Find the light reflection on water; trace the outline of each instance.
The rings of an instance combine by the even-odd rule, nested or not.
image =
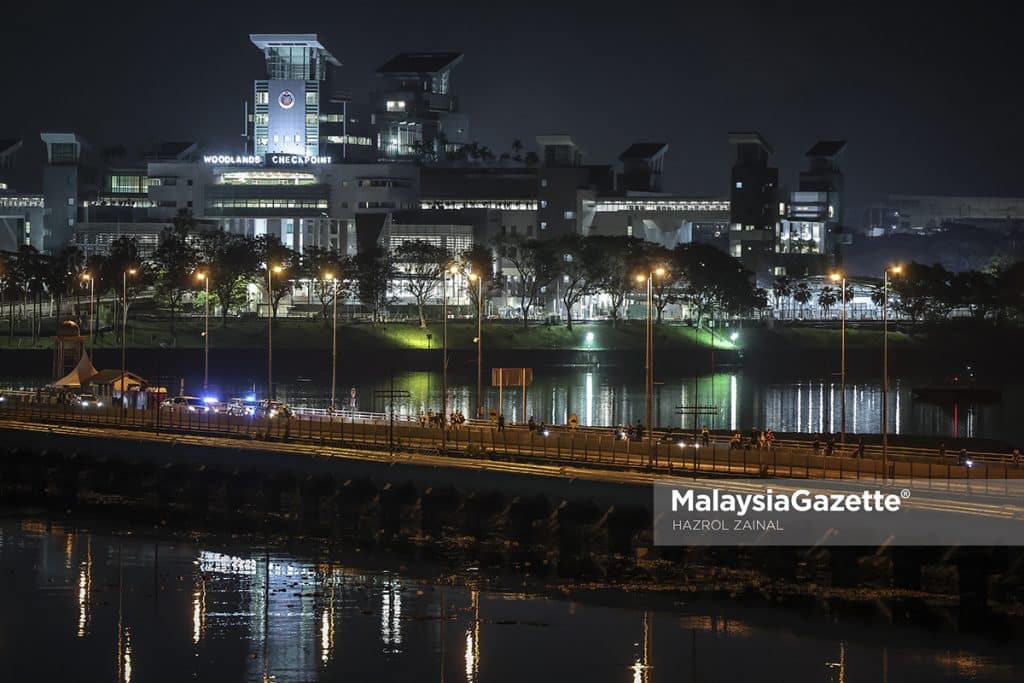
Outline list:
[[[586,680],[632,681],[707,680],[942,681],[965,677],[981,682],[1019,681],[1024,668],[1021,651],[979,637],[851,620],[835,614],[809,615],[777,607],[744,605],[709,599],[685,604],[642,594],[623,595],[619,606],[483,590],[472,585],[453,587],[384,570],[368,570],[274,550],[263,552],[238,539],[208,539],[199,544],[170,538],[152,540],[134,534],[73,533],[66,553],[63,529],[7,522],[1,524],[0,571],[6,579],[0,586],[0,660],[8,680],[68,680],[68,666],[90,680],[180,681],[189,678],[220,681],[417,680],[461,681]],[[82,568],[92,573],[82,592]]]
[[[741,371],[684,377],[666,372],[656,378],[653,407],[657,425],[694,429],[693,414],[679,415],[679,407],[713,408],[712,413],[698,417],[696,426],[735,430],[770,429],[780,432],[837,433],[841,425],[842,388],[837,380],[804,379],[788,382],[770,381]],[[526,392],[524,411],[522,389],[507,386],[501,393],[500,411],[514,424],[531,417],[549,424],[565,425],[573,413],[584,426],[622,425],[646,419],[643,373],[629,373],[617,368],[535,368],[533,385]],[[889,433],[991,438],[1024,444],[1024,421],[1019,420],[1014,408],[1024,403],[1024,383],[1005,385],[1001,402],[986,406],[938,406],[921,401],[913,396],[913,388],[931,383],[928,379],[893,377],[890,384]],[[442,410],[441,375],[437,372],[395,372],[393,387],[410,393],[410,399],[395,400],[394,409],[398,417],[418,416],[421,411]],[[848,433],[879,433],[882,399],[881,382],[849,380],[846,389],[846,428]],[[338,405],[348,407],[350,389],[357,389],[356,409],[363,411],[388,412],[389,404],[374,394],[392,387],[392,378],[385,372],[368,368],[339,375]],[[295,405],[326,407],[330,400],[330,384],[327,376],[303,377],[280,375],[275,379],[278,398]],[[475,374],[460,369],[449,373],[449,411],[459,410],[469,419],[475,414]],[[225,379],[213,376],[210,393],[224,399],[261,392],[263,379]],[[43,378],[0,378],[0,386],[36,386],[46,382]],[[485,413],[499,406],[497,388],[483,387]],[[199,392],[202,376],[186,377],[186,392]]]

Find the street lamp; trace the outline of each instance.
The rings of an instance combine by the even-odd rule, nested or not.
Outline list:
[[[846,427],[846,408],[845,404],[846,388],[846,305],[847,292],[846,281],[845,275],[838,273],[832,273],[829,278],[834,282],[840,283],[841,291],[841,385],[840,405],[841,417],[840,425],[841,429],[840,436],[840,443],[845,445]]]
[[[647,305],[647,310],[645,340],[645,391],[646,405],[647,439],[649,452],[653,445],[653,424],[652,420],[653,398],[653,280],[655,275],[664,277],[666,270],[662,267],[658,267],[644,275],[637,275],[636,279],[639,284],[646,281]]]
[[[468,276],[471,282],[476,282],[477,286],[477,333],[476,337],[477,355],[477,385],[476,389],[477,415],[478,419],[483,417],[482,393],[482,288],[483,278],[474,273],[470,272]]]
[[[82,280],[88,281],[90,293],[90,312],[89,316],[90,326],[90,356],[94,356],[95,323],[94,310],[94,304],[95,300],[94,295],[94,278],[87,272],[81,275]]]
[[[902,272],[902,267],[898,265],[887,267],[883,273],[883,292],[882,305],[883,327],[883,378],[882,429],[883,475],[883,481],[888,473],[888,404],[889,382],[888,355],[888,321],[887,314],[889,279],[890,273],[897,275]]]
[[[442,424],[447,425],[448,411],[447,374],[448,366],[447,337],[447,285],[449,272],[453,277],[458,271],[458,265],[452,264],[442,272],[443,308],[442,369],[442,416],[443,420]],[[446,436],[447,426],[442,431],[442,447],[444,447]]]
[[[127,278],[130,274],[133,276],[137,274],[137,269],[133,268],[129,268],[123,272],[123,307],[121,345],[121,407],[122,421],[125,415],[127,394],[126,367],[126,337],[127,315],[128,298],[127,297]]]
[[[205,283],[205,304],[204,327],[204,381],[203,386],[205,398],[208,387],[208,371],[209,349],[209,283],[210,279],[208,273],[202,272],[198,272],[195,277]]]
[[[336,341],[337,331],[337,279],[333,273],[328,272],[323,276],[326,280],[331,282],[333,287],[332,306],[332,361],[331,384],[331,411],[334,412],[336,408],[336,369],[337,347]]]
[[[284,270],[280,265],[272,266],[267,263],[268,301],[268,378],[267,401],[273,400],[272,363],[272,325],[273,321],[272,308],[272,300],[273,296],[272,283],[272,273],[280,273]]]

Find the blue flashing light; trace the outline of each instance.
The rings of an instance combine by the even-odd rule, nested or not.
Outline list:
[[[245,400],[250,402],[254,402],[256,400],[256,396],[253,394],[245,397]]]
[[[218,399],[215,397],[211,397],[207,396],[209,397],[203,397],[202,401],[206,404],[211,404],[218,403]]]

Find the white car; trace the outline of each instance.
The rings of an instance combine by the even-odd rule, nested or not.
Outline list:
[[[88,407],[91,408],[102,408],[104,404],[95,394],[89,393],[80,393],[75,396],[73,403],[84,408]]]
[[[179,412],[208,413],[210,408],[201,398],[192,396],[178,396],[165,400],[161,407],[172,410]]]

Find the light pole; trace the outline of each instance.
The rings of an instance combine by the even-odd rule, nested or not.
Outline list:
[[[90,328],[90,356],[94,356],[95,323],[94,310],[94,304],[95,300],[94,295],[94,278],[87,272],[81,275],[81,279],[88,281],[90,293],[90,312],[89,316]]]
[[[840,443],[845,445],[846,427],[846,409],[845,402],[846,380],[846,303],[846,280],[845,275],[838,273],[833,273],[831,276],[832,282],[840,282],[841,310],[841,385],[840,406],[841,418],[840,425],[841,429],[840,436]]]
[[[333,287],[332,302],[332,346],[331,399],[331,408],[332,414],[335,410],[336,404],[336,382],[337,334],[337,283],[336,276],[332,273],[325,273],[325,279],[331,282]]]
[[[272,330],[273,318],[272,301],[273,297],[272,280],[272,273],[281,273],[284,269],[280,266],[271,266],[268,262],[267,266],[268,298],[268,375],[267,379],[268,383],[267,396],[268,402],[273,399],[272,364]]]
[[[482,288],[483,278],[474,273],[468,273],[469,280],[477,283],[477,334],[476,338],[477,354],[477,384],[476,388],[477,418],[483,418],[482,393]]]
[[[205,300],[204,331],[203,335],[204,339],[204,378],[203,389],[205,398],[208,387],[209,347],[209,274],[204,272],[200,272],[196,274],[197,279],[203,281],[205,285]]]
[[[449,416],[448,409],[447,377],[448,363],[447,338],[447,285],[449,272],[454,276],[458,269],[456,265],[452,264],[442,272],[443,328],[442,345],[442,423],[444,427],[442,430],[442,446],[443,448],[446,440],[447,422]]]
[[[123,292],[121,350],[121,408],[122,422],[125,416],[127,395],[126,364],[126,342],[127,308],[128,303],[127,290],[127,279],[128,275],[134,276],[138,271],[134,268],[129,268],[123,272]]]
[[[899,265],[887,267],[883,273],[883,291],[882,306],[883,328],[883,391],[882,414],[882,442],[883,464],[883,482],[888,474],[888,405],[889,383],[888,354],[888,321],[887,316],[889,277],[890,272],[895,275],[899,274],[902,269]]]
[[[659,267],[645,275],[636,275],[637,282],[643,283],[646,279],[647,309],[645,339],[645,390],[648,454],[651,458],[650,450],[653,446],[653,419],[652,415],[653,401],[653,279],[655,275],[662,276],[666,273],[664,267]]]

